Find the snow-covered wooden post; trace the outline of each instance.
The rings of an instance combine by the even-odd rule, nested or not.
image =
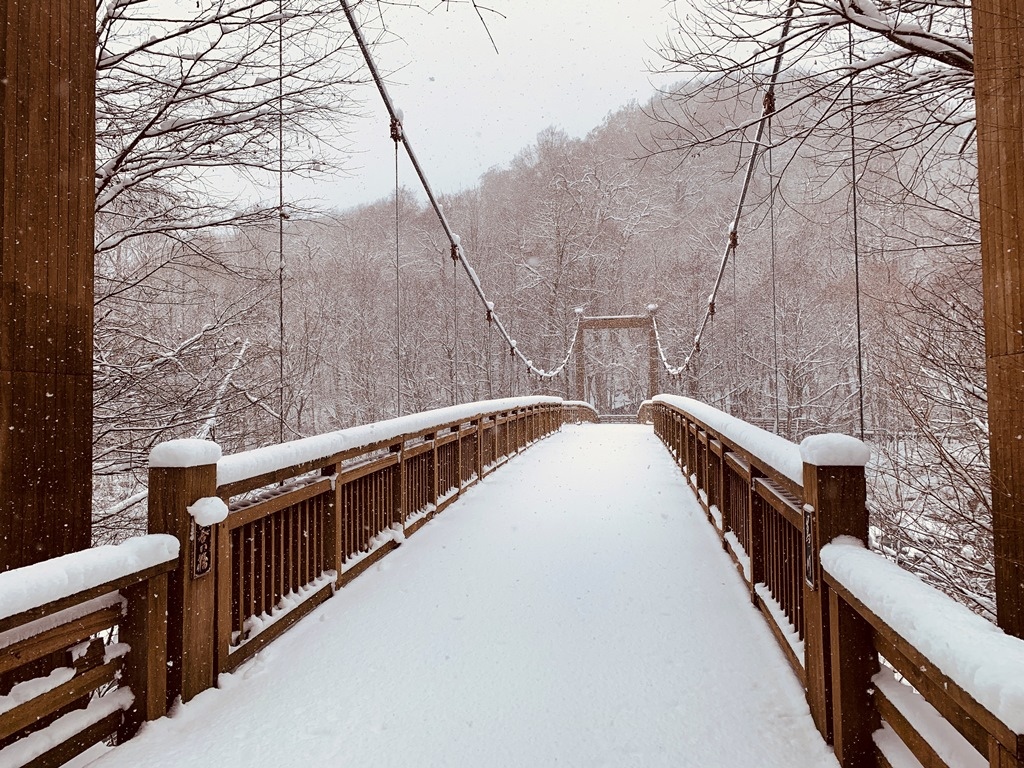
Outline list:
[[[821,579],[820,548],[840,536],[852,536],[866,543],[868,537],[865,468],[870,451],[860,440],[843,435],[821,435],[804,439],[800,447],[803,465],[804,511],[804,546],[805,664],[808,704],[817,727],[826,740],[834,744],[837,757],[844,767],[864,764],[873,750],[871,739],[873,711],[868,694],[869,682],[878,665],[869,626],[849,610],[831,610],[829,591]],[[841,631],[843,649],[830,647],[834,623]]]
[[[168,703],[180,695],[185,702],[215,683],[216,544],[217,524],[226,517],[227,508],[217,496],[217,462],[221,456],[221,448],[212,441],[183,439],[158,444],[149,455],[149,533],[168,533],[178,538],[182,549],[178,568],[170,574],[168,600]]]

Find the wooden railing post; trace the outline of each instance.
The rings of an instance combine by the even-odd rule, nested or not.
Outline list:
[[[721,532],[724,546],[724,535],[733,530],[733,512],[732,497],[735,474],[729,467],[728,456],[730,455],[727,450],[723,448],[721,467],[720,487],[721,502],[719,506],[722,520],[722,528]]]
[[[127,644],[132,648],[125,661],[123,683],[130,688],[134,696],[132,704],[125,714],[118,732],[118,743],[131,738],[142,724],[162,717],[167,711],[167,688],[168,575],[164,573],[122,590],[127,606],[126,616],[119,629],[119,641]]]
[[[747,541],[742,543],[747,547],[747,553],[749,560],[749,572],[750,578],[749,585],[752,603],[757,604],[756,585],[765,582],[765,555],[763,546],[764,530],[764,503],[756,490],[756,479],[765,475],[755,467],[751,465],[750,478],[750,483],[747,489],[748,498],[747,505]]]
[[[833,743],[837,757],[844,768],[871,764],[874,753],[871,734],[875,727],[869,696],[870,680],[877,670],[878,664],[869,626],[851,610],[837,610],[821,575],[820,548],[840,536],[851,536],[866,542],[868,533],[865,472],[869,451],[859,440],[841,435],[822,435],[805,439],[802,444],[804,503],[804,545],[805,663],[808,703],[816,725],[826,741]],[[841,639],[841,647],[833,647],[832,637]]]
[[[687,485],[690,485],[690,475],[694,473],[693,466],[693,458],[691,455],[691,425],[688,419],[684,416],[682,419],[682,431],[683,435],[684,475]]]
[[[450,432],[456,436],[455,443],[455,465],[454,469],[455,489],[455,493],[456,497],[461,496],[463,486],[462,473],[462,437],[461,424],[457,424],[451,428]]]
[[[440,496],[440,478],[439,455],[437,441],[437,432],[426,434],[425,439],[430,441],[431,445],[431,495],[431,502],[435,508],[435,514]]]
[[[341,475],[342,466],[340,462],[321,469],[322,476],[334,476],[335,480],[332,491],[327,501],[324,536],[325,554],[324,569],[329,570],[334,570],[340,580],[342,572],[342,566],[346,553],[343,552],[343,526],[341,520],[341,487],[336,481],[337,477]]]
[[[220,447],[212,441],[194,440],[172,440],[156,446],[151,453],[149,467],[148,527],[150,533],[165,533],[177,537],[182,547],[177,569],[170,573],[167,602],[167,655],[168,659],[167,696],[169,706],[178,695],[186,702],[215,683],[216,534],[218,526],[206,527],[196,525],[187,508],[200,499],[217,495],[217,462],[221,454]]]
[[[405,439],[390,448],[392,452],[398,453],[399,459],[396,475],[397,479],[396,498],[396,508],[398,516],[398,520],[404,530],[409,508],[407,486],[407,463],[405,453]]]
[[[483,417],[470,422],[476,431],[476,452],[475,469],[478,482],[484,477],[483,448]]]
[[[492,448],[491,457],[492,461],[492,465],[496,463],[499,457],[498,450],[498,430],[500,415],[495,413],[492,417],[492,435],[491,433]]]

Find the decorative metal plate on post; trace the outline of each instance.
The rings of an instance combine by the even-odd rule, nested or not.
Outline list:
[[[197,578],[210,573],[212,562],[212,526],[198,526],[193,519],[192,526],[192,577]]]
[[[814,508],[809,504],[804,504],[803,509],[805,576],[806,583],[812,590],[816,589],[814,545]]]

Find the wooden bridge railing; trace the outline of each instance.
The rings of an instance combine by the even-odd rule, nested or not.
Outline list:
[[[760,610],[806,692],[811,713],[823,737],[832,744],[841,766],[990,766],[996,768],[1024,767],[1024,641],[1003,634],[998,628],[865,547],[868,531],[864,469],[869,451],[861,442],[838,434],[808,438],[799,446],[688,398],[658,396],[643,411],[681,469],[748,586],[753,604]]]
[[[178,542],[172,537],[160,535],[136,538],[119,545],[85,550],[0,574],[0,766],[59,766],[100,741],[129,738],[144,721],[155,719],[166,713],[165,679],[166,669],[167,579],[178,563]]]
[[[559,399],[534,397],[476,403],[419,414],[224,457],[209,441],[171,441],[153,450],[150,474],[150,529],[169,532],[183,542],[183,566],[171,578],[172,615],[182,615],[181,626],[173,625],[168,646],[172,663],[167,692],[187,700],[214,684],[217,674],[233,670],[377,560],[387,554],[481,478],[539,438],[561,428],[564,410]]]
[[[577,424],[586,423],[599,423],[600,419],[598,412],[590,403],[583,401],[566,401],[562,404],[565,415],[565,422]]]
[[[169,441],[153,449],[150,471],[150,535],[113,547],[99,547],[0,574],[0,767],[59,766],[96,743],[129,738],[142,722],[160,717],[179,695],[186,701],[215,683],[216,674],[234,669],[372,563],[397,546],[468,488],[533,442],[560,428],[565,414],[560,399],[535,397],[466,404],[224,457],[215,442],[194,440]]]

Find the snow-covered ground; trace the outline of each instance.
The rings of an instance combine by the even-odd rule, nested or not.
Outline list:
[[[837,766],[813,727],[803,693],[671,459],[646,425],[571,426],[514,459],[235,673],[121,747],[76,762],[100,768],[198,767],[443,766],[644,766],[750,768]]]

